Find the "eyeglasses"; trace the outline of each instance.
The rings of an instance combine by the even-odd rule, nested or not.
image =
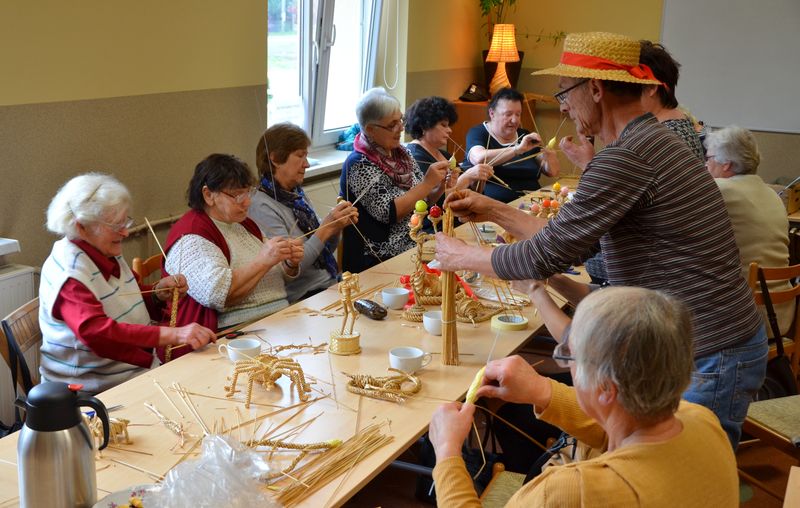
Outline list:
[[[404,117],[401,117],[400,119],[391,123],[387,126],[381,125],[382,124],[373,123],[370,125],[373,125],[387,131],[392,132],[402,131],[404,123]]]
[[[244,203],[246,199],[253,197],[257,191],[257,187],[250,187],[249,189],[239,193],[235,195],[230,193],[223,190],[217,191],[226,195],[234,200],[238,204]]]
[[[571,350],[569,346],[569,334],[567,334],[562,342],[557,345],[554,350],[552,357],[555,362],[559,367],[566,368],[568,367],[570,361],[575,361],[575,357],[572,355]]]
[[[590,79],[586,78],[571,86],[555,94],[554,93],[554,97],[558,102],[559,104],[563,104],[566,102],[569,92],[578,87],[590,81]]]
[[[96,221],[99,223],[107,227],[112,231],[116,233],[120,233],[123,229],[127,229],[133,226],[134,222],[134,219],[128,216],[124,222],[120,223],[109,223],[102,221]]]
[[[706,164],[709,160],[714,159],[715,159],[716,155],[706,154],[705,157]]]

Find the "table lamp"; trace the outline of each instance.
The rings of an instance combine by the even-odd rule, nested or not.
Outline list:
[[[515,26],[512,24],[495,24],[494,27],[492,41],[486,60],[488,62],[497,62],[497,68],[490,84],[490,94],[493,95],[502,88],[511,86],[506,71],[505,62],[519,62],[519,56],[515,41]]]

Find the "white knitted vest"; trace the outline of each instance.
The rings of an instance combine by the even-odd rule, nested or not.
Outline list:
[[[132,378],[146,370],[137,366],[100,357],[79,341],[64,321],[58,320],[52,316],[53,306],[62,287],[68,278],[73,278],[86,286],[101,303],[107,315],[118,322],[136,324],[149,324],[150,318],[133,273],[121,255],[116,257],[120,267],[120,278],[110,277],[107,282],[95,264],[83,250],[64,237],[55,243],[50,255],[43,265],[41,274],[39,320],[43,338],[41,353],[40,371],[43,380],[70,383],[83,383],[85,392],[96,393],[112,387]],[[116,295],[132,293],[126,296]]]

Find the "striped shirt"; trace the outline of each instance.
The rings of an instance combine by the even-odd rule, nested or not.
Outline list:
[[[606,257],[609,280],[612,285],[636,286],[659,290],[683,300],[692,312],[695,338],[695,356],[703,356],[732,346],[753,336],[762,324],[749,289],[740,272],[739,255],[730,221],[720,193],[713,179],[690,149],[649,113],[629,123],[615,142],[596,154],[583,174],[574,197],[549,224],[530,239],[494,249],[491,262],[496,273],[504,279],[542,279],[563,271],[599,239]]]

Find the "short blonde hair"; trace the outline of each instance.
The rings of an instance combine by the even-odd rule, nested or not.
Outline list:
[[[714,159],[721,163],[731,163],[731,172],[742,175],[749,174],[756,174],[760,163],[760,153],[754,135],[749,130],[733,125],[714,131],[707,135],[705,142],[706,150],[714,152]]]
[[[575,385],[589,389],[602,387],[611,382],[617,386],[619,403],[632,417],[645,422],[658,422],[676,411],[682,394],[689,384],[694,365],[692,330],[689,311],[683,303],[661,292],[643,288],[627,287],[613,287],[595,291],[585,298],[576,309],[569,336],[569,344],[576,361]]]
[[[100,173],[86,173],[73,178],[61,187],[49,204],[46,215],[47,219],[46,226],[48,230],[56,234],[72,239],[78,238],[77,222],[84,225],[100,221],[111,211],[123,208],[130,210],[132,202],[131,195],[125,186],[113,176]]]

